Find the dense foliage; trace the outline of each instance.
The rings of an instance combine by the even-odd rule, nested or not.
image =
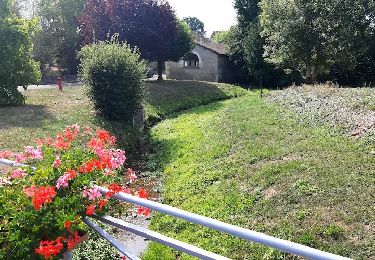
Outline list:
[[[205,26],[203,22],[196,17],[184,17],[183,20],[188,24],[190,29],[198,36],[204,36],[206,32],[205,31]]]
[[[266,62],[263,57],[264,39],[260,36],[261,28],[259,18],[260,11],[259,6],[259,0],[236,0],[234,3],[238,16],[238,26],[231,28],[231,35],[228,43],[230,47],[231,59],[246,70],[249,75],[251,82],[256,85],[262,84],[267,87],[280,87],[288,85],[294,82],[299,83],[300,79],[294,73],[288,75],[282,70]]]
[[[95,108],[106,118],[112,120],[118,120],[131,121],[136,111],[140,109],[142,105],[144,93],[144,87],[142,81],[145,74],[145,63],[141,61],[138,52],[126,44],[119,43],[114,39],[110,42],[101,42],[86,46],[80,51],[81,63],[81,69],[80,74],[86,85],[89,86],[89,93],[95,105]]]
[[[82,218],[94,214],[102,215],[109,212],[114,213],[121,213],[126,208],[119,206],[119,202],[109,200],[112,196],[120,192],[131,194],[130,185],[136,178],[134,172],[130,169],[124,171],[123,166],[126,160],[125,151],[114,148],[116,143],[116,138],[106,131],[102,130],[93,131],[87,127],[83,132],[78,125],[67,126],[63,132],[58,133],[56,138],[39,139],[37,147],[27,146],[24,152],[14,153],[7,151],[0,152],[0,158],[13,159],[20,167],[0,177],[0,210],[2,233],[0,240],[0,253],[1,259],[38,259],[42,256],[46,259],[61,256],[65,250],[71,250],[81,242],[84,235],[81,231],[86,231]],[[135,194],[140,197],[147,198],[147,192],[140,188]],[[104,196],[95,185],[108,187],[108,191]],[[138,208],[138,213],[148,215],[150,210],[143,208]],[[127,183],[125,187],[121,185]]]
[[[265,40],[265,60],[284,69],[295,69],[304,74],[307,81],[314,82],[327,75],[331,75],[331,79],[342,80],[349,74],[353,74],[351,83],[370,81],[374,80],[373,72],[375,61],[373,54],[375,33],[374,28],[374,17],[373,1],[363,0],[336,0],[332,1],[312,0],[276,0],[261,0],[261,14],[262,34]],[[359,78],[354,76],[357,72]]]
[[[62,69],[65,69],[67,74],[76,74],[78,66],[77,52],[80,48],[81,40],[77,17],[81,15],[84,5],[84,0],[41,0],[38,4],[38,14],[40,21],[40,29],[36,35],[35,46],[36,46],[35,51],[36,58],[40,60],[43,64],[52,64],[56,61]]]
[[[125,41],[133,47],[137,47],[141,54],[142,58],[152,61],[158,62],[158,69],[159,79],[162,79],[162,67],[165,61],[176,61],[192,49],[192,37],[190,31],[184,24],[178,21],[172,8],[168,2],[151,0],[117,0],[111,1],[97,0],[87,0],[85,4],[85,9],[83,14],[80,18],[80,23],[86,44],[98,40],[106,40],[115,33],[118,33],[120,41]]]
[[[330,80],[343,84],[349,84],[354,85],[373,82],[375,66],[374,49],[375,30],[374,21],[374,1],[360,0],[337,0],[333,1],[313,0],[261,0],[236,0],[234,4],[238,14],[238,26],[233,32],[229,42],[232,59],[247,69],[253,82],[257,82],[261,77],[266,85],[275,85],[280,86],[289,82],[301,82],[303,76],[307,83]]]
[[[40,77],[39,64],[32,59],[32,42],[31,40],[34,34],[36,24],[34,20],[26,20],[15,17],[12,11],[12,1],[8,0],[1,0],[0,3],[0,84],[0,106],[20,105],[24,103],[24,97],[17,89],[18,86],[24,86],[31,83],[36,83]]]

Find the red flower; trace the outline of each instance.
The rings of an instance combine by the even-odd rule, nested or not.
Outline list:
[[[137,193],[137,196],[140,198],[148,199],[146,198],[148,198],[148,194],[146,190],[141,188],[140,188]]]
[[[59,236],[56,240],[50,241],[41,241],[40,244],[39,248],[35,249],[35,253],[42,255],[45,259],[49,259],[53,256],[57,256],[60,253],[64,246],[63,245],[61,242],[62,238],[60,237]]]
[[[100,200],[98,204],[99,206],[99,210],[102,211],[104,207],[105,207],[108,202],[107,200],[102,200],[104,199]]]
[[[101,139],[93,138],[89,141],[89,142],[87,146],[89,146],[87,147],[94,150],[101,149],[104,147],[104,143]]]
[[[123,191],[125,189],[120,185],[115,183],[108,186],[109,191],[107,192],[106,197],[110,198],[111,197],[118,193]]]
[[[49,146],[53,144],[53,142],[52,138],[48,138],[44,139],[39,139],[36,141],[38,146],[42,146],[44,145]]]
[[[92,205],[89,206],[86,210],[86,215],[91,215],[95,214],[95,208],[96,206],[92,204]]]
[[[143,215],[147,217],[150,216],[150,209],[148,208],[138,206],[138,214]]]
[[[57,195],[56,194],[55,187],[51,186],[42,186],[44,187],[36,188],[34,190],[32,196],[33,197],[32,200],[34,207],[36,210],[40,210],[42,206],[48,203],[51,203],[53,198]]]
[[[97,133],[97,137],[102,141],[106,142],[110,140],[111,138],[111,136],[109,132],[107,131],[102,130],[98,130]]]
[[[67,244],[67,248],[70,250],[74,249],[76,245],[80,242],[81,237],[79,236],[77,230],[74,235],[69,238]]]
[[[71,226],[71,222],[70,221],[67,221],[64,223],[64,227],[69,230]]]
[[[58,133],[56,140],[53,144],[53,146],[57,149],[61,150],[65,150],[69,148],[69,143],[64,140],[62,133]]]
[[[65,129],[64,137],[65,137],[68,142],[72,142],[74,140],[74,136],[73,132],[69,129]]]
[[[92,159],[94,160],[91,160],[82,164],[78,169],[79,172],[84,173],[89,173],[96,169],[98,170],[102,170],[104,169],[106,164],[96,159]]]

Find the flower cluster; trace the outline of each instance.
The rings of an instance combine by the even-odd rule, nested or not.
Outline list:
[[[4,223],[8,223],[9,236],[20,231],[28,240],[33,251],[47,259],[61,256],[62,251],[74,248],[83,239],[79,232],[83,225],[82,218],[86,215],[98,214],[103,215],[114,210],[118,211],[122,207],[118,207],[119,202],[110,199],[120,192],[137,196],[141,198],[147,198],[148,194],[143,188],[133,192],[130,185],[138,178],[132,169],[126,169],[123,175],[123,167],[126,161],[125,151],[113,148],[117,139],[105,130],[94,131],[88,128],[81,132],[79,125],[72,125],[57,134],[55,138],[38,139],[36,147],[31,146],[25,147],[24,152],[14,153],[7,151],[0,152],[0,157],[12,160],[23,165],[2,176],[0,180],[0,188],[5,189],[8,194],[13,193],[13,197],[18,196],[23,204],[17,206],[17,210],[30,209],[31,204],[33,210],[30,214],[35,233],[30,233],[30,222],[23,219],[14,211]],[[137,213],[148,216],[151,210],[141,207],[137,207]],[[99,186],[107,188],[108,192],[104,195],[100,191]],[[14,208],[10,201],[4,208]],[[24,164],[35,166],[34,168],[26,166]],[[27,230],[23,234],[22,229]],[[11,242],[6,244],[12,246]],[[42,233],[42,237],[38,237]]]
[[[35,253],[39,254],[45,257],[45,259],[49,259],[53,256],[57,256],[64,247],[64,246],[62,243],[62,239],[63,238],[59,237],[55,240],[51,241],[41,241],[40,244],[39,248],[35,249]]]
[[[45,205],[52,202],[52,200],[56,195],[55,187],[51,186],[43,186],[38,188],[34,186],[29,187],[24,189],[24,191],[27,197],[31,197],[32,198],[32,202],[36,210],[39,210]]]

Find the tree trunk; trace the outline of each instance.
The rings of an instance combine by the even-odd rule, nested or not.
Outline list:
[[[163,69],[164,61],[158,61],[158,80],[162,81],[163,79]]]
[[[306,83],[311,84],[313,83],[312,69],[310,64],[308,64],[306,68]]]

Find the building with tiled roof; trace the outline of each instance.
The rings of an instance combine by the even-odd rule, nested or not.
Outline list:
[[[187,80],[193,80],[217,82],[232,82],[236,81],[235,77],[237,77],[238,71],[234,65],[234,64],[229,61],[228,52],[228,48],[225,44],[217,43],[205,38],[198,38],[195,47],[191,52],[187,54],[178,62],[166,62],[166,75],[168,79]]]

